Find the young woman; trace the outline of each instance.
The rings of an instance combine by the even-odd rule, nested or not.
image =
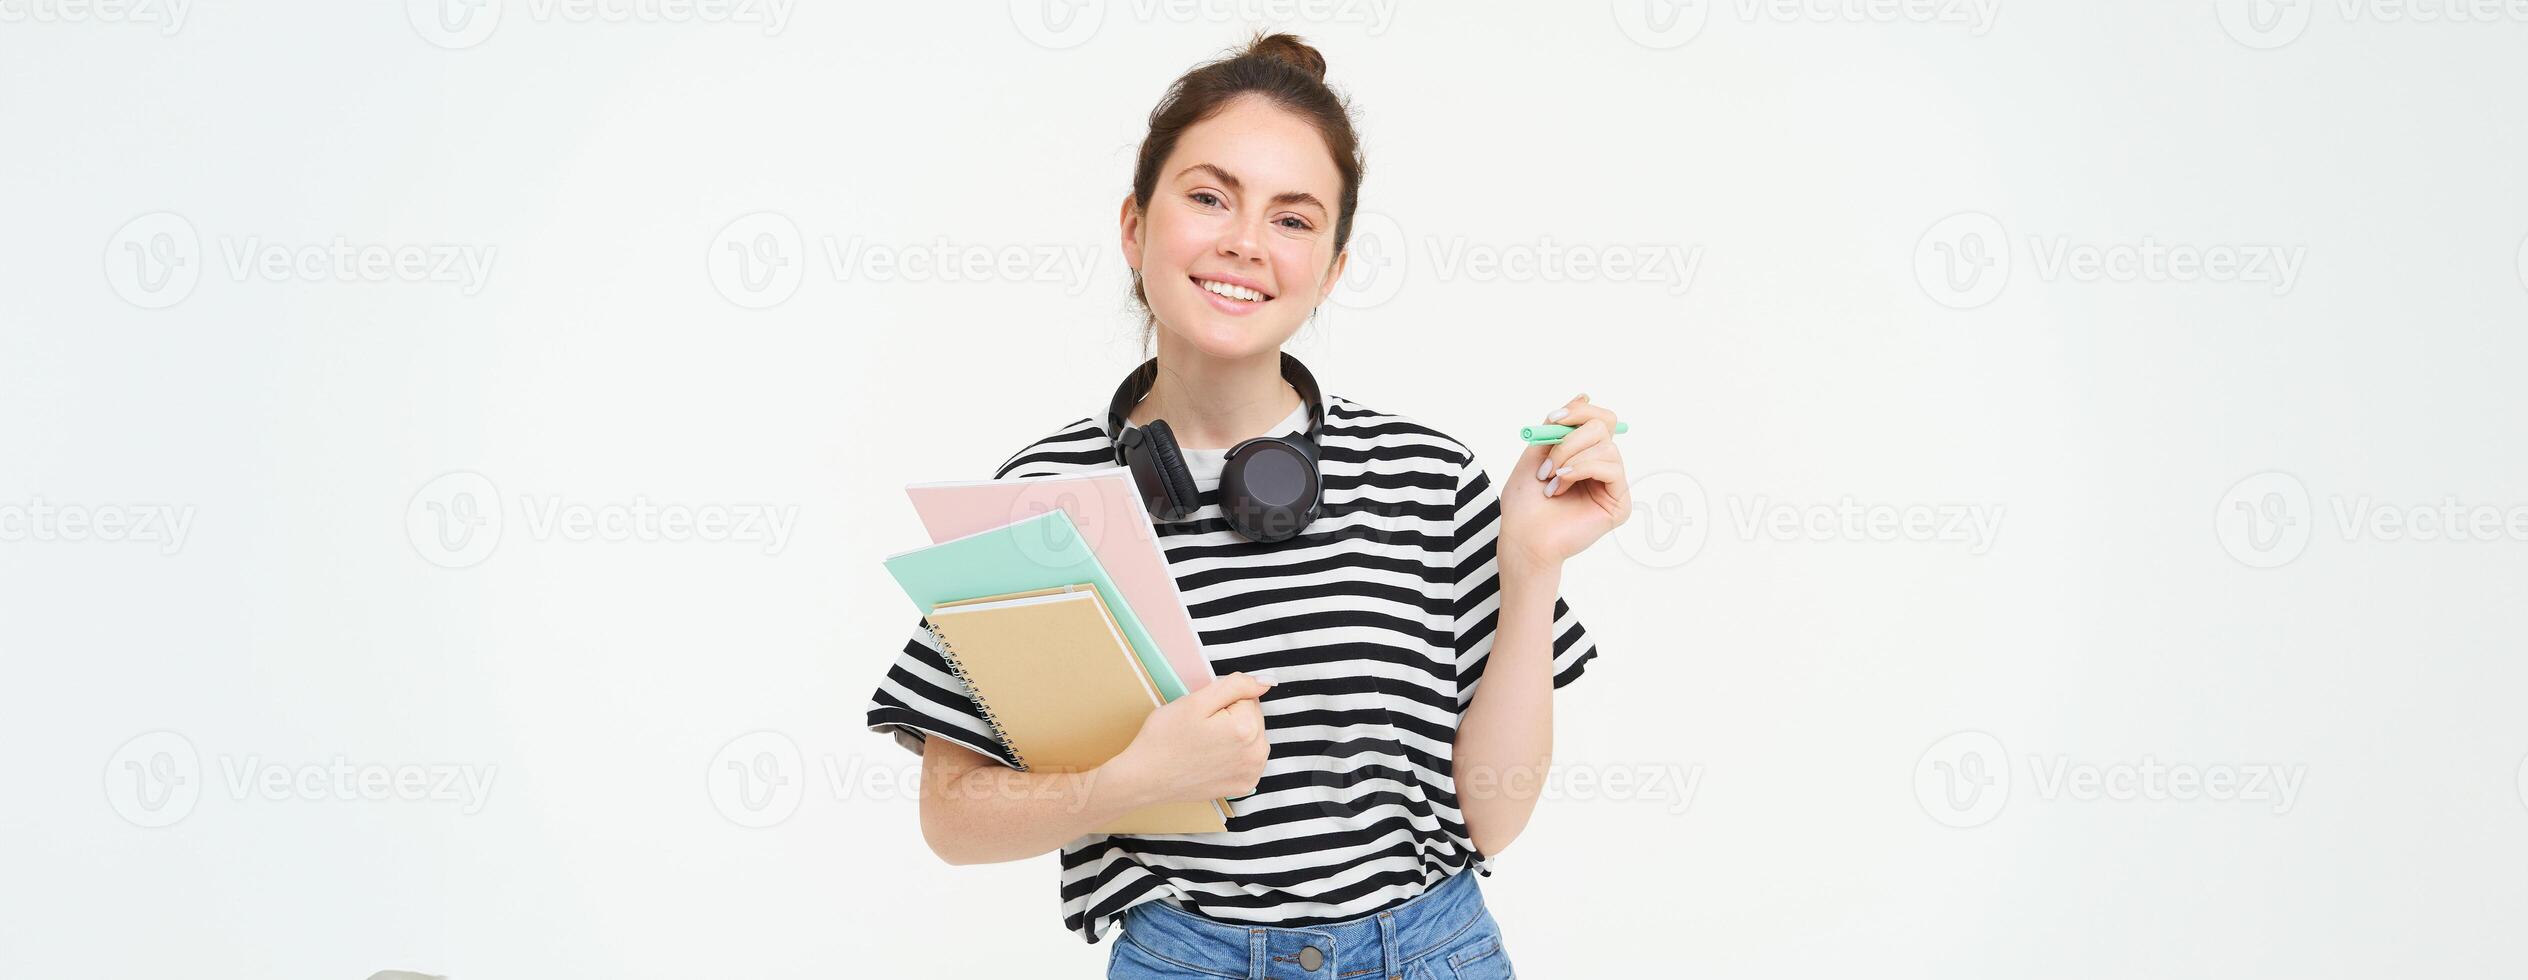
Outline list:
[[[1408,419],[1321,394],[1303,367],[1279,351],[1339,280],[1362,171],[1346,104],[1325,85],[1323,57],[1294,36],[1274,35],[1180,77],[1153,112],[1120,219],[1121,244],[1158,348],[1102,412],[1069,424],[1012,456],[996,479],[1132,464],[1152,505],[1162,545],[1219,680],[1152,713],[1128,749],[1085,777],[1016,771],[926,629],[917,630],[874,696],[867,721],[923,756],[922,829],[931,848],[951,864],[1012,861],[1060,849],[1064,923],[1090,943],[1120,921],[1110,977],[1509,977],[1509,960],[1474,878],[1528,823],[1552,755],[1552,691],[1579,676],[1596,649],[1557,594],[1561,565],[1625,519],[1631,507],[1610,411],[1579,396],[1541,416],[1578,429],[1557,447],[1530,447],[1498,491],[1464,444]],[[1223,833],[1108,837],[1090,830],[1150,802],[1233,797],[1238,814]]]

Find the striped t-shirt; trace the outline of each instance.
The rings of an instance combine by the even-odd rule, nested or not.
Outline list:
[[[1296,927],[1363,916],[1411,899],[1458,870],[1481,866],[1458,807],[1451,760],[1460,712],[1469,703],[1491,647],[1498,604],[1498,493],[1464,444],[1413,421],[1332,397],[1321,441],[1322,506],[1303,535],[1277,544],[1250,543],[1224,524],[1217,495],[1224,450],[1188,450],[1202,506],[1185,520],[1157,524],[1159,540],[1216,674],[1244,672],[1275,684],[1262,701],[1271,754],[1255,795],[1238,800],[1224,833],[1082,837],[1062,847],[1060,896],[1065,925],[1093,944],[1126,908],[1155,898],[1224,922]],[[945,665],[928,630],[918,627],[872,697],[867,723],[917,753],[925,736],[934,733],[1009,765],[963,685]],[[1076,421],[1009,458],[995,479],[1057,474],[1114,466],[1112,445],[1102,416]],[[1557,599],[1553,632],[1555,687],[1577,678],[1596,650],[1575,616]],[[1304,406],[1273,431],[1304,431]]]

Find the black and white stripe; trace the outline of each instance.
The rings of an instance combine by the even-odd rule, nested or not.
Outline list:
[[[1262,704],[1273,746],[1257,795],[1240,800],[1226,832],[1200,835],[1086,836],[1063,847],[1061,896],[1065,925],[1092,943],[1128,906],[1156,898],[1228,922],[1299,926],[1357,917],[1403,902],[1470,864],[1481,867],[1457,807],[1450,756],[1458,719],[1484,669],[1497,613],[1497,492],[1463,444],[1413,421],[1330,398],[1322,449],[1324,507],[1302,536],[1273,546],[1254,544],[1230,531],[1219,513],[1217,463],[1195,469],[1203,506],[1186,520],[1158,525],[1161,542],[1216,672],[1242,671],[1276,683]],[[917,629],[873,696],[867,723],[916,752],[928,733],[1007,762],[962,685],[948,670],[926,629]],[[1083,419],[1025,448],[1001,466],[995,478],[1068,473],[1114,465],[1102,419]],[[1557,688],[1579,676],[1596,649],[1568,606],[1556,601],[1553,669]]]

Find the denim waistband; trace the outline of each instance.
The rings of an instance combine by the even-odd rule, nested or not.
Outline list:
[[[1385,911],[1331,923],[1297,927],[1244,926],[1201,917],[1160,900],[1141,903],[1125,913],[1122,939],[1181,966],[1225,977],[1330,980],[1401,974],[1404,964],[1440,948],[1488,917],[1474,872],[1461,870],[1426,892]],[[1303,968],[1311,960],[1319,967],[1313,971]],[[1315,954],[1303,956],[1303,951],[1313,946]]]

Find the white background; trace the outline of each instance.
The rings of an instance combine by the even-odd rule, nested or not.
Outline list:
[[[1559,702],[1558,756],[1571,773],[1688,776],[1650,794],[1565,783],[1485,885],[1526,976],[2515,976],[2528,969],[2522,629],[2528,490],[2518,363],[2527,351],[2527,9],[2438,4],[1558,5],[800,4],[775,27],[657,6],[452,5],[277,3],[118,8],[0,0],[0,761],[0,975],[360,978],[387,967],[455,976],[1096,976],[1106,955],[1059,928],[1054,859],[948,869],[924,851],[909,794],[868,780],[913,758],[861,727],[866,698],[913,618],[876,560],[922,542],[900,485],[983,476],[1013,449],[1095,409],[1138,349],[1114,227],[1144,117],[1168,79],[1264,22],[1306,33],[1356,102],[1369,161],[1358,276],[1294,346],[1333,391],[1467,439],[1503,479],[1515,428],[1583,389],[1638,424],[1624,442],[1644,511],[1566,574],[1605,655]],[[544,513],[788,513],[788,537],[572,534]],[[310,264],[269,279],[231,256],[345,247],[487,261],[482,282]],[[252,779],[340,761],[347,771],[485,779],[485,797],[337,798],[332,775],[267,795]],[[2192,255],[2298,254],[2291,282],[2183,270],[2088,276],[2054,256],[2138,257],[2144,244]],[[1024,273],[953,282],[824,257],[826,242],[855,254],[1020,252]],[[1622,282],[1570,250],[1693,255],[1693,276]],[[1939,533],[1945,513],[2000,515],[1990,539]],[[2469,541],[2397,532],[2454,510]],[[2144,770],[2243,783],[2124,782]],[[1087,263],[1039,280],[1038,254]]]

